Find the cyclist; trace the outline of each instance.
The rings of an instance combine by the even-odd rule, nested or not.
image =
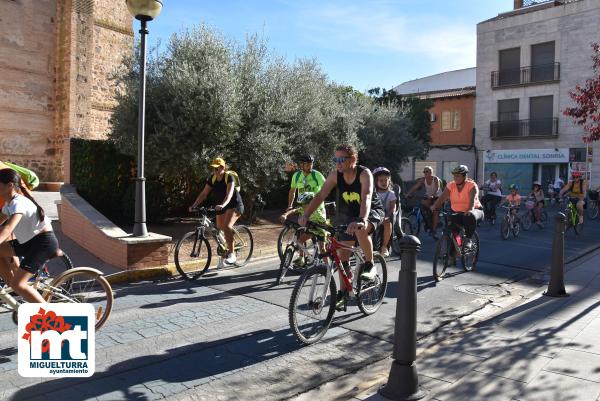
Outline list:
[[[439,178],[433,174],[433,169],[429,166],[425,166],[423,170],[424,176],[418,180],[412,188],[407,192],[406,197],[411,198],[413,193],[423,187],[425,188],[425,194],[421,202],[421,204],[426,215],[430,215],[430,219],[427,220],[431,222],[431,226],[429,229],[430,235],[437,239],[436,230],[438,223],[438,214],[430,212],[431,205],[435,202],[442,192],[442,184]]]
[[[383,237],[380,252],[381,256],[388,257],[389,255],[389,242],[391,237],[393,221],[396,210],[396,204],[397,200],[396,195],[392,189],[391,177],[391,173],[386,167],[378,167],[373,170],[374,181],[378,197],[381,199],[384,209],[385,216],[382,223],[383,227]]]
[[[502,198],[502,182],[497,177],[497,172],[491,172],[490,177],[484,184],[483,188],[487,193],[483,197],[481,201],[484,208],[485,215],[492,221],[496,219],[496,209],[497,205],[501,202]]]
[[[51,223],[43,209],[27,191],[21,192],[21,177],[14,169],[0,169],[0,198],[5,202],[0,215],[0,222],[4,223],[0,228],[0,258],[8,259],[16,257],[23,257],[19,265],[9,264],[0,265],[0,274],[16,293],[20,295],[28,302],[43,303],[45,302],[37,290],[28,284],[29,280],[42,268],[45,262],[53,257],[58,250],[58,242],[52,230]],[[12,235],[16,238],[11,240]]]
[[[532,191],[529,195],[529,197],[535,198],[535,215],[536,223],[539,223],[540,218],[542,209],[545,207],[545,198],[541,183],[538,181],[534,181],[533,184]]]
[[[206,181],[205,187],[188,210],[193,211],[199,204],[203,203],[210,193],[213,192],[213,201],[216,203],[214,207],[217,212],[216,221],[216,225],[219,230],[223,231],[228,248],[228,252],[224,262],[229,265],[236,263],[236,258],[233,245],[233,227],[235,223],[244,212],[244,207],[241,196],[236,187],[237,183],[233,173],[228,172],[226,162],[221,158],[215,158],[210,165],[213,171]]]
[[[361,277],[366,280],[374,280],[377,271],[373,267],[373,248],[370,234],[374,232],[384,217],[383,206],[374,189],[373,177],[369,169],[357,164],[358,160],[357,152],[353,145],[342,144],[336,147],[333,161],[336,165],[336,170],[329,174],[322,188],[312,201],[305,209],[304,213],[299,219],[299,224],[305,225],[310,215],[326,198],[333,189],[337,188],[335,225],[348,225],[347,231],[340,234],[340,241],[352,247],[358,239],[359,246],[364,251],[365,263]],[[349,271],[350,267],[349,262],[350,252],[340,250],[340,259],[345,270]],[[347,292],[340,291],[337,298],[338,302],[337,308],[343,307],[344,303],[347,298]]]
[[[436,211],[449,199],[451,208],[454,213],[450,218],[455,225],[464,227],[465,233],[465,240],[463,244],[464,248],[472,248],[472,238],[478,222],[484,218],[484,213],[479,202],[478,191],[478,187],[475,182],[467,177],[469,170],[466,165],[459,165],[452,170],[453,180],[447,184],[444,191],[431,207],[431,211]]]
[[[570,201],[577,204],[576,205],[579,217],[579,224],[583,224],[583,217],[585,202],[585,197],[587,193],[588,189],[588,185],[587,180],[584,179],[581,172],[577,171],[572,171],[572,179],[561,189],[559,193],[559,197],[562,197],[565,193],[570,191]]]
[[[509,188],[510,192],[506,197],[504,204],[510,206],[510,211],[513,216],[516,216],[517,212],[520,207],[522,199],[518,192],[520,188],[515,184],[511,184]]]

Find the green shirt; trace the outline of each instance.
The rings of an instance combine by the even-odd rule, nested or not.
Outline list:
[[[313,170],[306,176],[303,171],[297,171],[292,175],[291,188],[296,189],[299,195],[305,192],[312,192],[316,195],[321,189],[325,182],[325,178],[318,170]],[[311,220],[315,214],[320,214],[326,221],[326,214],[324,204],[322,202],[311,216]],[[318,223],[320,221],[312,220]]]
[[[320,207],[315,210],[309,218],[308,220],[318,224],[327,225],[329,224],[326,217],[325,209],[323,204],[321,204]],[[318,229],[313,229],[309,231],[318,236],[325,237],[328,235],[326,231],[320,228]],[[304,214],[304,208],[301,206],[296,209],[299,215]]]

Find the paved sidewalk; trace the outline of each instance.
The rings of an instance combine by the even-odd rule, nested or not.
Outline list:
[[[548,401],[600,401],[600,252],[566,274],[566,288],[570,296],[565,298],[550,298],[539,293],[508,311],[479,323],[465,332],[421,352],[416,361],[421,387],[427,390],[426,400],[487,401],[491,400]],[[380,386],[386,382],[391,360],[387,359],[345,378],[340,379],[300,396],[298,400],[311,399],[344,399],[378,401],[387,400],[377,393]],[[357,387],[343,398],[339,398],[334,389],[343,387],[343,381],[353,380]],[[369,390],[361,391],[360,383],[369,383]],[[379,376],[373,377],[375,370]]]

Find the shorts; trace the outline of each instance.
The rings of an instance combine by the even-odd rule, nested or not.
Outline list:
[[[382,216],[379,215],[379,213],[370,213],[367,221],[373,225],[373,229],[369,231],[369,235],[370,234],[374,233],[382,222]],[[359,220],[358,217],[352,217],[339,215],[334,218],[334,224],[337,226],[342,225],[346,225]],[[338,239],[341,241],[351,241],[356,240],[356,236],[344,233],[338,233]]]
[[[17,256],[23,258],[20,262],[20,268],[32,274],[36,274],[43,267],[46,262],[54,257],[59,248],[58,241],[53,232],[44,232],[37,235],[25,243],[21,244],[16,240],[10,241],[15,254]]]
[[[234,209],[237,213],[242,214],[243,214],[245,210],[243,202],[241,197],[238,193],[236,198],[233,198],[223,209],[223,210]]]

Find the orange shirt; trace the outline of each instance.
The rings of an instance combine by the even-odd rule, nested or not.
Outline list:
[[[510,203],[511,205],[518,206],[521,204],[521,196],[518,194],[514,195],[510,194],[506,196],[506,201]]]
[[[473,208],[480,208],[481,206],[478,197],[478,188],[476,184],[473,180],[466,179],[463,187],[460,191],[458,188],[455,181],[450,181],[446,187],[450,193],[450,197],[451,207],[454,212],[466,212],[470,210],[470,193],[474,188],[476,192],[474,204]]]

